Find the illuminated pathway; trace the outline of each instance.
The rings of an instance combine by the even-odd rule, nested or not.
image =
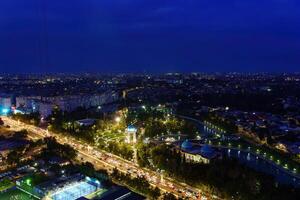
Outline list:
[[[196,188],[194,188],[183,183],[167,177],[166,176],[162,182],[161,179],[161,175],[158,173],[148,169],[138,167],[137,165],[132,162],[128,161],[110,153],[97,149],[87,145],[82,142],[70,137],[65,137],[31,125],[29,125],[19,122],[7,117],[2,117],[4,123],[8,125],[13,129],[19,130],[21,129],[25,129],[29,130],[30,137],[34,139],[40,139],[45,137],[54,136],[57,140],[59,142],[63,144],[66,143],[72,146],[78,151],[78,159],[86,161],[93,163],[96,168],[101,168],[105,167],[110,173],[115,168],[124,173],[130,173],[132,177],[144,176],[151,185],[155,187],[156,186],[164,192],[168,192],[173,194],[178,197],[187,197],[190,199],[221,199],[213,195],[204,195],[203,192]],[[197,198],[196,194],[202,198]]]
[[[295,168],[288,168],[287,164],[285,164],[285,165],[281,163],[280,159],[275,159],[276,155],[271,155],[267,156],[266,153],[262,152],[264,150],[260,150],[259,147],[254,147],[242,148],[241,146],[237,147],[235,147],[228,145],[227,146],[220,144],[214,144],[208,143],[206,144],[211,146],[211,147],[223,149],[228,149],[240,151],[245,153],[249,153],[256,157],[257,157],[273,166],[282,172],[287,174],[295,178],[300,179],[300,175],[299,172],[300,171]],[[180,115],[175,115],[183,119],[189,120],[194,122],[200,125],[206,127],[204,126],[212,127],[210,128],[215,131],[213,132],[221,134],[226,132],[210,123],[206,123],[191,117]],[[256,151],[251,150],[256,148]],[[250,141],[248,145],[252,144]],[[227,143],[230,144],[230,143],[231,142]]]
[[[234,150],[239,151],[244,153],[248,153],[254,156],[255,157],[259,158],[262,160],[263,160],[271,165],[285,173],[289,174],[289,175],[298,179],[300,179],[300,174],[298,173],[297,172],[295,168],[293,169],[289,169],[284,166],[286,165],[280,164],[282,163],[278,160],[275,162],[272,155],[267,157],[266,154],[257,149],[256,151],[251,151],[249,147],[247,148],[249,149],[245,149],[237,147],[233,147],[221,145],[217,145],[209,144],[208,142],[207,146],[208,145],[215,148],[230,150]]]

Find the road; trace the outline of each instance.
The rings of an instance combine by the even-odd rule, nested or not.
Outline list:
[[[149,182],[152,186],[157,187],[162,191],[171,193],[178,197],[181,197],[191,199],[199,199],[203,200],[214,199],[221,199],[214,195],[206,194],[198,189],[187,185],[186,184],[167,177],[163,177],[160,173],[147,169],[141,168],[134,163],[119,157],[115,155],[108,152],[97,149],[71,137],[64,136],[53,133],[41,128],[30,125],[25,124],[7,117],[2,117],[2,119],[6,125],[9,125],[13,130],[28,129],[30,138],[35,139],[39,139],[51,136],[55,137],[58,142],[64,144],[66,143],[70,145],[78,151],[78,160],[93,163],[95,168],[104,168],[111,172],[115,168],[124,173],[129,173],[133,177],[144,176]]]

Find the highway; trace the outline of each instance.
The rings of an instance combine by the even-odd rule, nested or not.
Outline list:
[[[21,122],[12,119],[8,117],[1,117],[6,125],[10,126],[11,129],[16,130],[27,129],[29,132],[29,137],[32,139],[41,139],[45,137],[55,137],[58,142],[62,144],[68,144],[78,151],[78,160],[83,162],[89,162],[93,164],[95,168],[103,168],[111,172],[115,168],[124,173],[129,173],[133,177],[144,176],[151,185],[155,187],[156,186],[162,191],[171,193],[178,197],[181,197],[191,199],[199,199],[203,200],[214,199],[221,199],[217,197],[218,196],[205,194],[198,189],[177,181],[173,179],[166,177],[162,177],[160,173],[147,169],[141,168],[134,163],[119,157],[115,155],[105,151],[97,149],[71,137],[68,137],[56,134],[41,128],[34,126],[25,124]]]

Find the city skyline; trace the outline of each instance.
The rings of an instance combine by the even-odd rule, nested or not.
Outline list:
[[[1,0],[0,5],[0,200],[31,200],[36,199],[59,200],[109,200],[113,199],[144,200],[298,200],[300,195],[300,22],[300,1],[294,0],[138,0]]]
[[[164,72],[225,72],[229,71],[246,72],[298,72],[300,62],[298,58],[300,50],[299,2],[293,1],[238,1],[185,1],[177,0],[171,3],[164,1],[138,1],[134,0],[110,1],[73,1],[72,6],[66,1],[37,1],[31,0],[24,2],[13,0],[0,2],[0,25],[1,29],[0,38],[0,67],[2,72],[19,73],[88,72],[112,73],[135,72],[159,73]]]

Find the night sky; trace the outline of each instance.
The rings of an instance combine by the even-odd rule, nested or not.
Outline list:
[[[190,72],[195,71],[212,72],[216,71],[223,72],[229,71],[252,72],[262,71],[279,72],[287,72],[300,71],[300,0],[295,0],[0,0],[0,72],[39,72],[170,72]]]

